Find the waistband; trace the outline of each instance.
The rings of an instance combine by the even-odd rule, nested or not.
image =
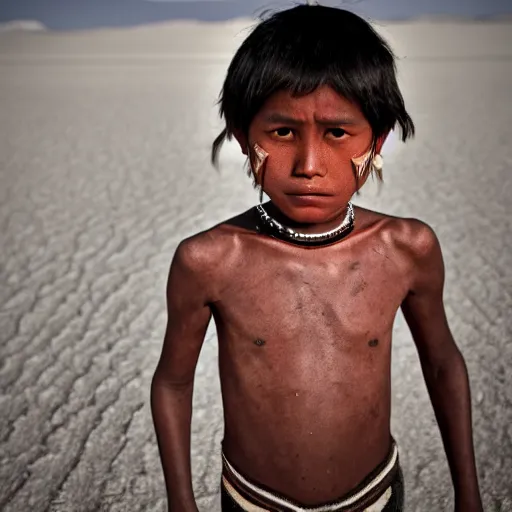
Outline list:
[[[243,510],[249,512],[378,512],[382,511],[391,498],[393,492],[392,485],[398,475],[399,467],[398,449],[396,443],[392,440],[390,451],[386,459],[353,490],[338,500],[318,506],[304,506],[268,489],[256,484],[245,477],[227,460],[226,456],[222,453],[223,464],[222,479],[222,487]]]

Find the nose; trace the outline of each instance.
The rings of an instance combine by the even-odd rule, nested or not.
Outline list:
[[[322,149],[317,141],[311,138],[310,140],[304,140],[297,150],[297,159],[294,171],[294,176],[304,177],[310,179],[316,176],[324,177],[326,173],[326,170],[324,160],[322,153]]]

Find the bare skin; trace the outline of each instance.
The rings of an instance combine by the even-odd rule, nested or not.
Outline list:
[[[319,249],[300,248],[260,235],[249,235],[226,224],[215,231],[219,246],[225,244],[222,289],[211,308],[219,331],[219,359],[225,418],[224,450],[228,459],[247,476],[283,494],[306,504],[316,504],[338,498],[354,487],[384,459],[389,450],[391,331],[394,317],[408,290],[410,256],[391,236],[400,228],[398,222],[357,207],[358,228],[342,243]]]
[[[336,499],[352,489],[386,457],[390,442],[390,362],[392,325],[401,306],[415,341],[444,442],[454,482],[457,511],[481,511],[472,442],[469,388],[465,364],[448,327],[442,297],[445,270],[437,238],[429,226],[415,219],[402,219],[355,207],[356,227],[343,241],[319,248],[298,247],[257,231],[258,221],[254,209],[182,242],[176,252],[169,275],[168,298],[169,319],[161,356],[152,385],[152,407],[171,511],[197,511],[193,496],[190,471],[190,425],[194,372],[208,323],[214,317],[218,333],[220,374],[225,423],[224,450],[229,460],[247,477],[307,506]],[[357,107],[325,87],[305,97],[295,98],[284,92],[275,94],[255,117],[247,137],[236,134],[243,152],[256,141],[269,155],[264,172],[265,190],[271,199],[266,210],[286,224],[306,233],[327,231],[339,223],[356,186],[350,159],[368,151],[372,131]],[[304,202],[294,196],[300,191],[321,192],[327,195]],[[293,128],[275,124],[276,112],[282,117],[295,117]],[[324,119],[338,115],[335,127]]]

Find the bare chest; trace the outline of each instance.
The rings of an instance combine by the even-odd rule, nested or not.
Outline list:
[[[338,258],[290,260],[278,257],[252,261],[233,269],[215,308],[214,314],[218,333],[221,379],[226,390],[237,389],[236,396],[244,396],[245,404],[253,404],[256,411],[264,395],[264,402],[282,411],[289,399],[300,398],[303,411],[318,411],[319,404],[337,404],[346,408],[357,395],[357,403],[375,404],[388,384],[391,348],[391,332],[396,313],[407,291],[407,283],[400,266],[389,257],[372,251],[368,254]],[[328,415],[334,410],[330,406],[321,409]],[[324,418],[326,424],[332,421]]]
[[[391,260],[379,254],[351,257],[336,261],[307,259],[285,262],[279,258],[239,265],[230,274],[230,281],[225,284],[219,301],[216,305],[217,312],[216,321],[228,338],[239,339],[252,339],[309,340],[317,338],[325,339],[352,340],[387,331],[391,328],[397,311],[407,291],[407,284],[397,265]]]

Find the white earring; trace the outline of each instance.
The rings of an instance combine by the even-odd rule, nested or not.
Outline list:
[[[383,158],[380,154],[376,154],[373,159],[372,162],[372,166],[375,171],[381,171],[383,168]]]

